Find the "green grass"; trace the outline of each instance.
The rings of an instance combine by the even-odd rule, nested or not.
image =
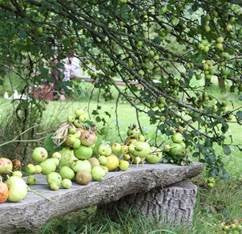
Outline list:
[[[53,122],[59,123],[66,120],[69,114],[73,113],[77,108],[82,108],[86,110],[88,109],[88,104],[84,101],[75,102],[71,101],[66,101],[64,102],[53,102],[49,103],[43,117],[44,121],[43,124],[46,127],[52,125]],[[136,123],[136,113],[134,108],[127,104],[119,104],[117,112],[118,114],[118,120],[120,127],[121,135],[124,137],[126,133],[127,129],[130,124]],[[100,116],[105,118],[110,129],[110,132],[117,132],[116,126],[115,111],[115,102],[107,103],[103,102],[99,104],[101,105]],[[150,126],[148,117],[144,115],[140,115],[140,120],[142,123],[145,132],[151,132],[151,129],[154,129],[154,127]],[[91,101],[90,106],[90,115],[92,111],[92,110],[96,109],[96,103]],[[112,118],[109,118],[105,113],[105,111],[109,112]],[[91,119],[95,120],[94,116],[91,115]],[[113,134],[113,137],[117,137],[115,134]],[[117,139],[112,140],[118,140]]]
[[[114,221],[107,215],[100,215],[95,213],[95,208],[92,208],[87,211],[80,211],[64,217],[52,220],[44,226],[41,233],[45,234],[64,233],[135,233],[148,233],[152,234],[161,233],[175,233],[179,234],[202,233],[222,233],[220,225],[223,222],[230,221],[236,218],[242,218],[242,180],[239,178],[242,172],[242,154],[236,147],[231,147],[232,155],[224,155],[222,151],[217,150],[223,157],[226,169],[230,172],[231,178],[226,181],[218,181],[213,189],[208,189],[204,184],[204,178],[197,179],[195,183],[200,185],[196,207],[194,215],[194,221],[191,229],[180,227],[175,228],[164,225],[144,217],[136,212],[136,214],[128,212],[120,214],[120,218]],[[61,122],[65,121],[68,115],[78,108],[88,109],[88,102],[89,86],[83,88],[80,100],[75,98],[76,101],[52,102],[48,104],[41,123],[41,128],[50,131],[55,129]],[[120,141],[117,132],[115,116],[115,102],[100,102],[102,108],[100,112],[101,116],[106,118],[107,124],[107,140],[112,141]],[[129,125],[136,122],[136,113],[134,108],[125,103],[121,103],[118,108],[118,117],[121,136],[124,137]],[[238,96],[230,93],[221,94],[213,85],[208,92],[227,102],[228,108],[232,108],[232,102],[235,107],[239,107],[242,103],[238,100]],[[242,127],[235,123],[231,123],[229,132],[227,134],[227,140],[229,140],[229,135],[233,135],[233,144],[241,144]],[[146,137],[152,138],[154,133],[154,126],[150,125],[149,118],[141,113],[140,118]],[[12,108],[9,101],[0,99],[0,109],[1,111],[0,118],[3,124]],[[90,114],[96,107],[96,102],[90,102]],[[112,115],[110,119],[104,112],[107,111]]]

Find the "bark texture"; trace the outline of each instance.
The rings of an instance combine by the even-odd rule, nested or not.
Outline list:
[[[98,208],[103,212],[107,212],[113,216],[111,217],[117,217],[117,213],[122,210],[127,211],[131,209],[136,212],[143,214],[145,216],[153,218],[163,223],[167,223],[173,225],[191,225],[192,221],[193,211],[195,204],[196,199],[197,187],[189,181],[182,181],[182,182],[174,184],[164,188],[155,188],[149,191],[150,192],[132,194],[122,198],[118,201],[109,203],[104,205]]]
[[[51,218],[65,214],[72,211],[94,205],[103,204],[118,200],[123,197],[132,194],[146,192],[157,187],[165,187],[200,174],[203,169],[203,165],[199,163],[195,163],[188,166],[181,166],[166,164],[146,164],[138,166],[133,166],[127,171],[123,172],[121,171],[108,173],[104,180],[101,182],[92,182],[85,186],[81,186],[74,183],[71,189],[61,189],[58,191],[53,191],[49,190],[44,177],[40,175],[37,179],[38,184],[31,187],[34,190],[41,196],[29,191],[27,198],[19,203],[6,203],[0,204],[0,233],[7,233],[18,228],[24,228],[32,231],[39,228]]]

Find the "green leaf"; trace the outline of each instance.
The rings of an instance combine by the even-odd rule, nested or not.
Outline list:
[[[111,114],[109,112],[105,111],[104,113],[110,118],[111,118]]]
[[[44,146],[48,152],[49,153],[51,154],[58,150],[58,148],[55,144],[52,139],[52,134],[49,134],[44,140]]]
[[[239,122],[242,121],[242,111],[238,111],[236,114],[236,116]]]
[[[98,116],[97,115],[96,120],[97,122],[101,122],[103,120]]]
[[[222,148],[223,146],[223,150],[226,155],[227,155],[231,154],[231,150],[229,146],[227,145],[223,145]]]
[[[195,157],[199,157],[200,155],[200,153],[199,152],[195,152],[195,154],[194,152],[192,156]]]
[[[222,123],[221,131],[224,133],[226,133],[229,127],[229,125],[225,122]]]
[[[92,113],[92,115],[98,115],[99,114],[97,110],[93,110]]]

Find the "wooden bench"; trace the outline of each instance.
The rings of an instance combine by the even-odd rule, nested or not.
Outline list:
[[[142,213],[153,217],[162,221],[178,224],[191,224],[193,209],[195,204],[197,187],[187,180],[198,175],[203,169],[203,165],[199,163],[195,163],[188,166],[181,166],[166,164],[146,164],[138,166],[133,166],[127,171],[112,172],[108,173],[102,182],[92,182],[85,186],[81,186],[74,183],[71,189],[61,189],[58,191],[52,191],[48,189],[45,179],[42,175],[37,175],[38,184],[31,188],[44,196],[40,196],[33,192],[29,192],[25,200],[19,203],[6,203],[0,204],[0,233],[13,233],[18,229],[24,228],[33,232],[37,230],[51,218],[62,215],[72,211],[95,205],[99,206],[103,211],[112,212],[117,209],[130,208],[138,209]]]

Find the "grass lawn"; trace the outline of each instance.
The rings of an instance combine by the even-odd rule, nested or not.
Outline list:
[[[237,148],[232,147],[232,154],[228,156],[222,153],[226,169],[230,172],[231,178],[225,181],[217,181],[215,187],[211,189],[206,188],[203,177],[199,178],[194,181],[200,185],[194,217],[193,227],[189,229],[181,227],[174,228],[163,225],[140,215],[128,212],[121,214],[119,219],[115,221],[111,220],[109,216],[101,216],[95,213],[95,207],[90,209],[74,213],[65,217],[52,220],[44,226],[41,233],[45,234],[64,233],[119,233],[133,233],[142,234],[148,233],[152,234],[161,233],[175,233],[180,234],[187,233],[202,233],[206,234],[215,233],[222,233],[220,223],[235,219],[242,218],[242,153]],[[87,98],[83,97],[80,101],[49,102],[41,123],[43,129],[55,129],[60,123],[66,119],[69,114],[79,107],[86,109],[88,108]],[[108,128],[107,140],[114,141],[120,141],[117,132],[117,126],[115,116],[115,103],[111,102],[107,103],[101,102],[101,115],[106,118]],[[121,136],[124,137],[129,125],[136,122],[136,110],[126,103],[121,103],[118,108],[118,116]],[[242,104],[235,95],[228,93],[222,95],[218,93],[216,89],[213,88],[207,91],[226,101],[231,108],[232,103],[238,107]],[[229,132],[227,134],[229,141],[229,135],[232,135],[234,144],[242,143],[242,127],[235,123],[231,123]],[[154,126],[150,125],[148,117],[142,114],[139,119],[142,124],[144,132],[147,137],[152,138],[154,131]],[[0,118],[3,122],[7,116],[10,109],[10,102],[0,98],[0,107],[1,113]],[[96,102],[90,102],[90,112],[96,108]],[[111,114],[111,118],[104,114],[106,110]]]

